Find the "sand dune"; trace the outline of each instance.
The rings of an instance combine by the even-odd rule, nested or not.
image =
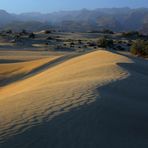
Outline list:
[[[36,69],[37,69],[50,62],[60,57],[61,56],[52,56],[54,57],[40,59],[32,61],[23,62],[13,63],[12,64],[8,63],[4,64],[0,64],[0,86],[7,84],[16,80],[17,79],[19,79],[35,70]]]
[[[44,50],[38,51],[37,49],[27,50],[28,49],[24,50],[26,49],[20,50],[21,49],[15,50],[11,49],[7,50],[9,49],[2,49],[4,50],[0,50],[0,61],[1,65],[3,63],[13,63],[22,62],[34,60],[46,58],[52,57],[51,58],[54,56],[59,56],[66,55],[66,53],[62,52],[58,52],[46,51],[42,51]]]
[[[148,63],[144,61],[133,59],[117,54],[105,51],[96,51],[91,53],[70,59],[60,64],[56,65],[23,80],[3,87],[0,91],[0,148],[42,148],[40,147],[48,148],[63,148],[67,147],[72,148],[78,147],[79,148],[95,148],[99,147],[106,148],[112,147],[116,148],[123,147],[123,148],[128,147],[132,148],[141,147],[148,147],[147,121],[148,105],[148,92],[144,91],[148,88],[148,78],[147,74],[148,68]]]

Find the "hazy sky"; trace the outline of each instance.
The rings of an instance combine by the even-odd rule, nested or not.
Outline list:
[[[141,7],[148,7],[148,0],[0,0],[0,9],[3,9],[8,11],[9,12],[21,13],[22,12],[35,12],[35,11],[39,12],[43,12],[43,13],[56,11],[63,10],[75,10],[85,8],[92,9],[99,8],[118,7],[130,7],[134,8]]]

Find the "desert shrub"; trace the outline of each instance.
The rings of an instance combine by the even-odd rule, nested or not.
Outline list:
[[[100,31],[96,30],[90,30],[92,31],[88,31],[88,33],[100,33]]]
[[[124,42],[121,40],[116,41],[117,44],[122,44]]]
[[[92,47],[96,46],[96,43],[92,42],[88,42],[88,46]]]
[[[104,29],[100,30],[92,30],[87,33],[97,33],[110,34],[114,34],[114,32],[112,30],[108,29]]]
[[[122,46],[118,45],[119,46],[116,46],[115,50],[124,51],[125,50]]]
[[[132,40],[128,40],[127,45],[127,46],[131,47],[129,46],[132,46],[133,42]]]
[[[53,32],[49,30],[45,30],[45,34],[49,34]]]
[[[54,40],[54,38],[49,36],[50,37],[45,38],[48,40]]]
[[[102,33],[107,34],[114,34],[114,32],[112,30],[108,29],[104,29],[103,28]]]
[[[129,32],[123,32],[122,35],[124,37],[140,37],[140,33],[136,31],[131,31]]]
[[[74,46],[75,44],[76,43],[72,42],[71,41],[70,46]]]
[[[137,40],[134,42],[133,43],[130,50],[132,54],[143,56],[148,56],[148,41],[141,40]]]
[[[62,44],[65,46],[67,46],[67,44]]]
[[[82,44],[82,40],[78,40],[78,43],[81,44]]]
[[[28,33],[24,28],[21,33],[24,34],[28,34]]]
[[[56,36],[55,38],[60,38],[60,36]]]
[[[72,52],[70,51],[75,51],[75,49],[73,48],[65,48],[65,47],[61,45],[57,45],[54,50],[57,51],[67,51]]]
[[[21,38],[19,34],[15,34],[17,35],[14,35],[14,39],[17,40]]]
[[[5,32],[8,34],[12,34],[13,33],[11,29],[10,29]]]
[[[109,39],[106,39],[104,36],[102,39],[101,37],[98,41],[98,46],[101,47],[105,48],[108,47],[112,47],[114,43],[113,44],[113,40]]]
[[[70,45],[70,48],[74,48],[74,45]]]
[[[35,34],[34,33],[30,33],[29,35],[29,39],[30,38],[34,39],[35,38]]]
[[[45,45],[49,45],[50,44],[46,42]]]
[[[85,48],[87,48],[87,45],[82,46]]]
[[[112,47],[114,43],[112,39],[108,39],[107,41],[107,45],[108,47]]]

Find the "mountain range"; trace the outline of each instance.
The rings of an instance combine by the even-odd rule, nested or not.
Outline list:
[[[127,8],[100,8],[93,10],[89,10],[85,9],[74,11],[62,11],[51,13],[44,14],[36,12],[28,13],[17,14],[13,14],[9,13],[4,10],[0,10],[0,29],[11,29],[15,30],[24,29],[28,29],[29,31],[33,31],[40,30],[48,28],[52,28],[64,31],[90,31],[94,30],[98,31],[102,29],[110,29],[114,31],[131,31],[135,30],[145,32],[143,33],[148,33],[148,8],[139,8],[135,9]]]

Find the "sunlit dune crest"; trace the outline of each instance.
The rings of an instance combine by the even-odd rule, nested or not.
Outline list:
[[[37,143],[41,146],[46,140],[46,145],[50,146],[54,143],[56,146],[55,139],[59,139],[58,146],[62,146],[62,142],[66,140],[64,136],[58,137],[58,132],[61,136],[64,131],[68,131],[68,128],[74,126],[78,121],[80,126],[83,130],[78,134],[83,135],[80,139],[82,140],[81,145],[88,142],[82,138],[86,136],[85,133],[87,130],[87,126],[92,126],[96,123],[90,123],[88,120],[93,118],[94,122],[97,121],[98,117],[94,117],[94,114],[88,116],[90,117],[82,116],[83,112],[76,116],[68,114],[63,120],[67,121],[62,124],[62,120],[54,124],[53,128],[50,127],[50,122],[55,118],[65,114],[73,110],[78,109],[84,106],[88,106],[96,102],[96,109],[97,116],[100,116],[102,122],[108,119],[104,119],[99,112],[100,108],[105,108],[106,105],[102,102],[106,100],[105,98],[101,99],[101,95],[98,89],[110,84],[130,78],[131,73],[128,69],[128,66],[123,67],[122,64],[129,65],[135,63],[127,57],[107,51],[102,50],[98,51],[95,51],[84,55],[78,56],[61,63],[52,67],[48,68],[41,72],[24,79],[3,87],[0,91],[0,141],[5,147],[10,147],[8,140],[12,140],[13,145],[19,146],[30,147],[28,143]],[[16,73],[19,73],[31,71],[34,67],[39,66],[49,61],[51,59],[43,59],[36,63],[36,61],[30,63],[28,67],[24,67],[20,70],[16,71]],[[75,133],[71,136],[70,136],[71,131],[67,132],[70,143],[69,142],[68,146],[75,143],[76,147],[79,142],[73,139]],[[115,94],[116,90],[113,91],[111,86],[110,88],[110,95],[116,99],[121,95],[122,91],[117,95]],[[130,87],[126,82],[124,95],[128,94],[126,87]],[[98,136],[99,136],[99,129],[95,129],[98,133],[94,133],[95,138],[93,140]],[[39,140],[45,133],[45,141]],[[139,81],[139,83],[144,85],[145,88],[144,79]],[[83,126],[83,119],[89,123]],[[49,124],[42,129],[42,124],[45,123]],[[54,131],[54,126],[57,126],[58,131],[56,131]],[[37,126],[36,135],[33,130]],[[27,135],[31,135],[31,139],[27,139]],[[132,73],[136,74],[133,69]],[[112,108],[115,104],[111,104]],[[16,139],[24,139],[20,141]],[[136,84],[134,89],[137,89]],[[59,126],[61,126],[61,131],[59,127]],[[16,66],[20,64],[15,64]],[[104,117],[106,115],[104,112]],[[16,137],[14,139],[11,137]],[[120,87],[117,88],[120,90]],[[33,144],[34,146],[37,144]],[[122,84],[121,87],[122,90]]]

